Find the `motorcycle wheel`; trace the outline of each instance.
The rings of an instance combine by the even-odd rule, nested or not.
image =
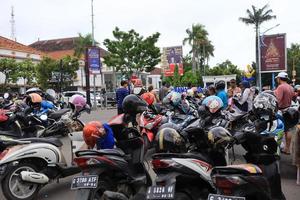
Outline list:
[[[37,170],[35,166],[31,164],[27,163],[24,163],[11,168],[10,169],[10,170],[3,180],[1,184],[3,193],[7,200],[31,200],[35,198],[36,197],[41,186],[38,184],[26,182],[22,181],[20,174],[22,171],[37,172]]]
[[[175,200],[192,200],[187,194],[180,192],[176,193],[175,194]]]
[[[94,188],[90,193],[89,198],[89,200],[103,200],[102,195],[103,197],[104,192],[108,190],[111,190],[112,188],[108,183],[103,181],[99,181],[98,186],[95,190]]]

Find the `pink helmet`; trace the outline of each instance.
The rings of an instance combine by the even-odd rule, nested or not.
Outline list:
[[[69,101],[71,107],[73,111],[74,111],[74,110],[78,112],[85,108],[86,106],[86,100],[83,96],[76,94],[72,96]]]

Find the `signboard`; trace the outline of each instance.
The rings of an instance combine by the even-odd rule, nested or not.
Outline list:
[[[100,48],[98,47],[88,47],[86,56],[87,56],[86,60],[88,65],[88,69],[89,69],[91,73],[96,74],[97,74],[101,73],[101,69],[102,65],[100,58]]]
[[[173,47],[169,47],[163,48],[162,63],[162,67],[164,72],[164,76],[173,76],[176,66],[178,66],[178,71],[181,76],[183,75],[183,55],[182,46],[175,46]]]
[[[275,35],[265,35],[261,37],[261,47],[260,45],[261,51],[261,73],[286,71],[287,69],[287,63],[286,38],[286,34],[277,34]]]

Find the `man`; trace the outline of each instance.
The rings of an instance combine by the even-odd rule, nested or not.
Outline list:
[[[290,107],[291,105],[294,94],[294,91],[292,87],[287,83],[289,79],[288,78],[288,74],[285,72],[281,72],[276,76],[276,80],[278,84],[278,86],[276,90],[274,92],[278,102],[278,107],[283,113],[285,109]],[[284,151],[283,149],[283,153],[290,154],[290,147],[291,139],[291,135],[286,129],[285,136],[285,142],[286,140]]]
[[[129,92],[127,88],[128,88],[128,82],[124,80],[122,81],[121,82],[121,86],[116,92],[116,96],[117,104],[118,114],[122,114],[123,112],[122,104],[124,99],[128,94],[129,96]]]
[[[168,83],[164,82],[162,82],[162,86],[159,90],[159,100],[162,102],[164,98],[167,94],[169,90],[170,85]]]
[[[236,85],[236,80],[235,79],[231,79],[230,82],[230,91],[231,89],[233,93],[233,97],[234,96],[238,94],[241,93],[241,88]]]
[[[221,80],[219,81],[215,84],[216,92],[217,92],[216,96],[220,97],[223,103],[223,105],[222,109],[227,109],[228,105],[228,96],[226,92],[225,91],[225,81]]]

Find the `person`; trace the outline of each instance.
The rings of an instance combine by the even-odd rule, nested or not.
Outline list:
[[[106,123],[102,124],[101,122],[97,121],[91,121],[84,126],[83,131],[83,138],[89,149],[93,149],[96,144],[96,146],[97,150],[104,149],[113,149],[115,144],[114,135],[113,131],[110,126]]]
[[[122,104],[124,99],[128,94],[129,96],[129,91],[127,90],[128,84],[129,83],[125,80],[121,81],[121,86],[118,90],[117,88],[116,95],[117,104],[118,114],[122,114],[123,112]]]
[[[150,84],[148,88],[148,92],[149,92],[154,95],[155,99],[155,102],[153,103],[157,103],[160,102],[159,98],[156,91],[155,91],[153,86],[151,85]]]
[[[162,86],[159,90],[159,100],[162,102],[165,96],[168,94],[170,85],[167,83],[163,81],[162,84]]]
[[[214,85],[209,85],[207,91],[208,94],[205,96],[211,96],[216,95],[216,90]]]
[[[238,94],[233,98],[234,106],[238,108],[241,112],[248,112],[252,109],[253,103],[254,92],[252,91],[250,87],[250,83],[247,81],[245,80],[240,83],[241,90],[241,94],[240,95]]]
[[[227,109],[228,105],[228,96],[226,92],[225,91],[225,81],[221,80],[219,81],[217,81],[215,85],[216,91],[217,91],[217,95],[215,96],[217,96],[222,100],[223,104],[222,110],[223,109]]]
[[[237,95],[237,94],[241,93],[241,88],[236,85],[236,80],[235,79],[231,79],[230,82],[230,89],[232,90],[233,96]]]
[[[294,95],[294,91],[292,87],[287,83],[289,79],[288,78],[288,74],[285,72],[281,72],[275,77],[278,84],[278,86],[274,93],[277,99],[278,103],[278,107],[280,111],[284,113],[285,109],[289,108],[291,106],[293,97]],[[283,153],[290,154],[290,148],[291,138],[291,134],[287,131],[289,130],[285,130],[285,146],[283,150]]]

